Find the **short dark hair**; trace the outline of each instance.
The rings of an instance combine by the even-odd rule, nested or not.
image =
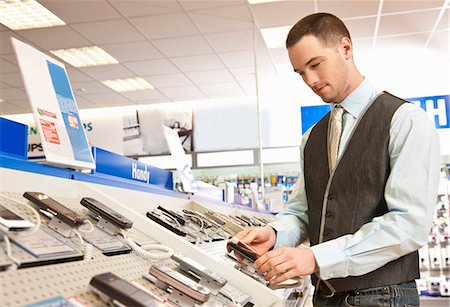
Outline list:
[[[343,22],[337,17],[328,13],[314,13],[303,18],[295,24],[289,32],[286,41],[286,48],[289,48],[293,46],[303,37],[307,35],[314,35],[325,47],[331,47],[337,45],[343,37],[347,37],[351,39],[349,31]]]

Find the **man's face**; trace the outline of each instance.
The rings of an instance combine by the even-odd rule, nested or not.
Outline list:
[[[304,81],[323,101],[328,103],[335,102],[340,102],[350,93],[348,92],[350,71],[349,60],[351,57],[351,42],[344,38],[339,45],[328,47],[324,46],[314,35],[307,35],[294,45],[288,49],[289,57],[295,72],[299,73],[302,77]]]

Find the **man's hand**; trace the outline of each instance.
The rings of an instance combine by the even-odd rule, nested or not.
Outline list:
[[[236,234],[234,237],[238,238],[241,242],[245,243],[251,247],[259,256],[265,253],[271,248],[275,245],[276,239],[276,234],[274,230],[271,226],[265,226],[263,227],[259,227],[249,228]]]
[[[312,274],[313,273],[319,270],[315,257],[311,249],[304,247],[300,248],[296,247],[282,247],[266,253],[257,259],[254,264],[254,268],[257,269],[259,274],[264,275],[264,278],[274,284],[280,283],[289,279]]]

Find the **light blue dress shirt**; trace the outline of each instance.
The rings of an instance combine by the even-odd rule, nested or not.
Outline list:
[[[389,212],[364,225],[356,232],[311,247],[321,272],[317,272],[321,279],[339,278],[362,275],[377,269],[389,262],[418,249],[427,242],[430,227],[435,209],[440,169],[440,151],[438,134],[432,123],[421,108],[411,103],[405,103],[395,113],[391,121],[389,147],[391,171],[385,189],[385,197]],[[300,173],[295,187],[284,210],[270,224],[277,232],[276,248],[282,246],[297,246],[308,239],[307,225],[308,221],[307,202],[304,177],[304,148],[311,130],[310,128],[303,137],[300,153]],[[337,158],[340,159],[357,121],[377,93],[373,85],[366,79],[341,103],[345,110],[343,118],[343,129]]]

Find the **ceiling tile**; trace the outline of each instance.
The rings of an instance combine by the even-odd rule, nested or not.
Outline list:
[[[11,86],[2,82],[0,82],[0,89],[11,88]]]
[[[138,105],[145,105],[159,103],[168,103],[173,101],[175,101],[169,98],[162,98],[160,99],[156,99],[149,101],[150,100],[138,101],[133,102]]]
[[[23,80],[20,73],[4,73],[0,74],[0,81],[11,86],[16,87],[24,87]]]
[[[223,18],[228,19],[232,21],[234,20],[245,21],[253,23],[253,19],[250,11],[246,3],[242,3],[244,4],[239,5],[223,7],[206,9],[201,10],[197,10],[190,13],[197,15],[203,15],[207,16]]]
[[[223,69],[221,70],[214,70],[204,71],[190,72],[186,73],[187,75],[194,83],[199,84],[205,84],[212,83],[225,82],[234,81],[234,79],[230,72],[227,70]]]
[[[420,10],[442,7],[443,3],[443,0],[417,0],[413,1],[407,0],[409,1],[401,0],[384,0],[382,12],[383,14],[388,13],[407,11]]]
[[[319,12],[331,12],[335,15],[342,19],[343,18],[365,16],[370,16],[377,15],[379,3],[379,0],[367,0],[363,1],[357,0],[349,1],[345,0],[317,0],[317,7]]]
[[[165,57],[149,42],[147,41],[142,41],[138,42],[132,42],[117,44],[99,45],[103,49],[120,62],[136,61],[143,60],[161,58]]]
[[[160,89],[161,92],[168,97],[172,99],[186,100],[191,99],[203,99],[208,98],[195,86],[180,86],[182,87],[168,88],[164,88]]]
[[[19,31],[20,35],[21,35],[28,39],[38,46],[47,50],[54,49],[74,48],[77,47],[91,46],[92,44],[85,38],[79,34],[74,30],[68,26],[56,26],[58,27],[41,28],[37,29],[23,30]]]
[[[250,81],[254,83],[255,83],[255,70],[254,66],[246,66],[248,67],[244,67],[230,68],[230,70],[235,77],[238,81]]]
[[[224,97],[232,97],[241,96],[245,94],[245,93],[237,82],[219,82],[221,83],[205,84],[200,84],[198,85],[201,90],[207,95],[211,98]]]
[[[98,80],[116,79],[120,78],[135,77],[135,74],[130,71],[122,65],[118,64],[113,64],[109,65],[105,65],[88,67],[80,68],[79,70],[84,73]]]
[[[378,37],[376,43],[376,49],[391,48],[396,48],[401,45],[404,49],[408,46],[419,48],[424,46],[428,37],[428,34],[413,34],[409,35],[404,35],[384,37]]]
[[[154,60],[140,61],[132,62],[128,62],[123,64],[137,74],[141,76],[145,76],[162,74],[180,72],[171,62],[166,59],[158,59]]]
[[[179,12],[183,10],[177,0],[165,0],[161,1],[155,0],[149,1],[135,0],[129,0],[125,1],[121,0],[111,0],[110,3],[126,17],[134,17],[141,16],[158,15]]]
[[[8,62],[15,64],[18,68],[18,65],[17,58],[15,54],[9,54],[1,56],[1,57],[7,61],[10,61]]]
[[[424,32],[431,31],[440,11],[434,10],[432,11],[427,11],[394,15],[382,16],[380,20],[380,26],[378,34],[379,36],[388,35],[407,33]]]
[[[213,51],[206,41],[202,36],[191,36],[185,37],[164,39],[154,40],[153,43],[168,57],[172,57],[192,55],[205,54],[212,53]],[[182,46],[182,48],[179,47]]]
[[[9,31],[9,27],[8,29],[7,27],[0,23],[0,31]]]
[[[145,90],[129,92],[124,92],[120,95],[124,96],[133,102],[140,101],[140,102],[148,100],[149,101],[162,99],[166,99],[167,100],[168,99],[157,90],[153,89],[149,90]]]
[[[376,22],[376,17],[370,17],[368,18],[358,19],[348,20],[344,21],[349,31],[352,38],[353,39],[371,37],[374,35]]]
[[[126,98],[117,93],[113,92],[108,92],[110,93],[94,94],[90,95],[88,94],[83,96],[93,103],[101,107],[108,107],[122,105],[126,105],[130,104],[130,101]]]
[[[230,52],[220,53],[219,55],[225,63],[227,67],[236,67],[249,66],[254,65],[254,53],[251,51],[239,51],[237,52]]]
[[[11,62],[6,60],[2,58],[0,58],[0,72],[3,73],[8,73],[17,72],[19,71],[19,67],[15,64],[11,63]]]
[[[437,30],[450,29],[450,9],[446,9],[437,27]]]
[[[200,29],[202,33],[206,34],[211,33],[223,32],[240,30],[251,29],[253,28],[253,24],[251,20],[242,20],[231,17],[223,17],[221,16],[209,15],[190,12],[189,14],[195,23]],[[239,6],[236,10],[242,10]],[[247,11],[246,7],[243,8]]]
[[[270,49],[269,51],[275,64],[290,64],[290,62],[287,50],[286,48],[282,47],[283,48],[278,48]]]
[[[121,17],[119,13],[106,1],[102,0],[88,1],[60,0],[57,1],[53,0],[39,0],[39,2],[60,18],[67,23],[77,23],[90,21],[107,20]]]
[[[149,39],[167,38],[172,37],[177,37],[191,35],[196,35],[200,33],[195,26],[191,21],[187,15],[183,13],[178,13],[176,14],[172,14],[152,16],[131,18],[129,19],[132,24],[145,36]]]
[[[14,104],[12,104],[5,102],[0,102],[0,114],[3,115],[21,114],[31,112],[31,108],[23,108]]]
[[[22,37],[18,34],[12,31],[1,31],[0,34],[0,53],[1,55],[14,54],[14,51],[12,47],[11,41],[11,37],[15,37],[15,38],[29,44],[31,43],[26,39]]]
[[[429,48],[434,50],[446,56],[449,58],[449,62],[450,60],[450,31],[439,31],[435,32],[429,44]]]
[[[100,107],[88,99],[79,94],[75,93],[75,98],[77,105],[78,109],[98,108]]]
[[[76,68],[68,67],[66,67],[67,74],[69,75],[69,79],[71,83],[74,82],[79,82],[92,81],[92,78],[83,73]]]
[[[5,89],[0,89],[0,98],[4,100],[4,101],[9,100],[7,101],[16,100],[22,100],[27,99],[27,96],[25,91],[17,88],[3,88]]]
[[[92,42],[97,45],[101,44],[120,43],[138,41],[146,40],[130,23],[124,20],[112,20],[110,21],[106,21],[87,23],[72,25],[73,29],[74,28]]]
[[[75,68],[70,67],[66,67],[66,70],[68,74],[70,82],[81,82],[92,81],[92,78],[88,76],[84,73]]]
[[[224,0],[220,1],[220,0],[209,1],[201,0],[203,1],[189,0],[181,0],[180,2],[181,4],[187,11],[198,10],[223,7],[239,5],[246,5],[248,4],[247,0]]]
[[[218,56],[214,54],[207,54],[205,55],[182,57],[171,58],[171,61],[181,70],[187,72],[191,71],[210,70],[224,68],[226,68]]]
[[[192,83],[184,74],[180,73],[175,73],[177,74],[168,74],[162,75],[148,76],[142,77],[146,80],[156,88],[171,87],[190,85],[192,85]]]
[[[250,8],[254,14],[255,18],[258,22],[259,27],[263,28],[280,26],[293,25],[302,18],[309,14],[314,13],[314,8],[313,1],[283,1],[279,2],[264,3],[255,5],[250,5]]]
[[[240,84],[241,86],[244,90],[247,95],[256,95],[256,85],[254,81],[240,81]]]
[[[111,90],[111,89],[101,83],[96,81],[91,81],[93,82],[71,82],[73,92],[82,94],[88,94],[86,95],[92,94],[103,93],[112,91]]]
[[[235,31],[231,32],[217,33],[205,35],[206,38],[216,52],[224,52],[246,50],[254,50],[254,43],[253,30],[245,30],[243,31]],[[257,40],[257,44],[256,48],[260,49],[265,48],[265,44],[263,41],[261,36],[258,30]]]

